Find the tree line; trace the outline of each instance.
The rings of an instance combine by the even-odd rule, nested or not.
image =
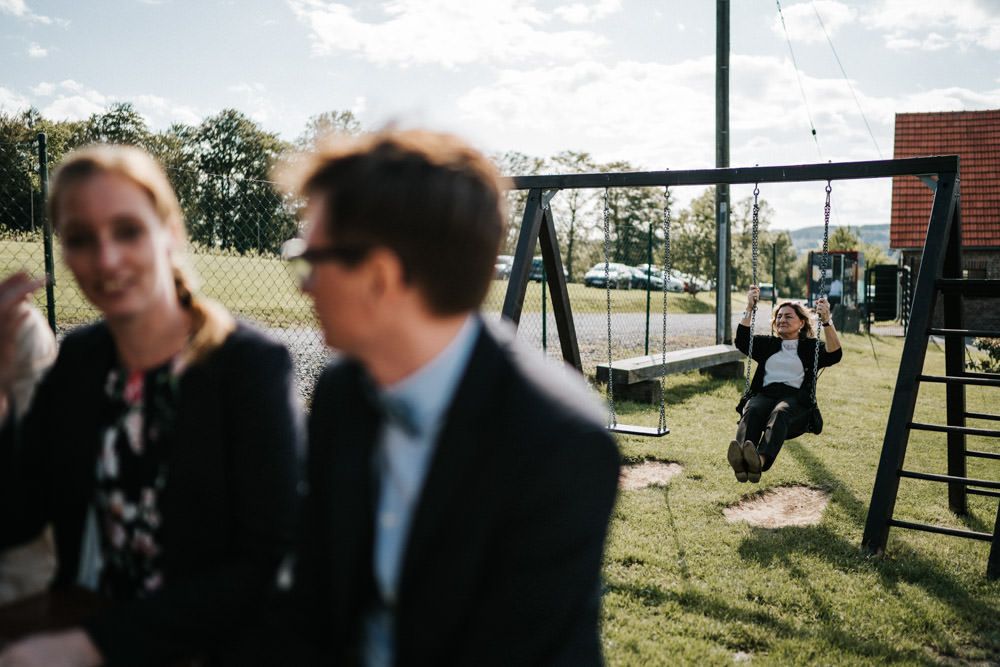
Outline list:
[[[155,133],[132,104],[121,101],[82,121],[51,121],[32,108],[15,115],[0,111],[0,196],[6,204],[0,211],[0,230],[30,231],[37,223],[40,207],[36,134],[47,134],[48,163],[55,164],[73,148],[97,142],[139,145],[154,155],[164,166],[179,197],[193,244],[203,247],[243,253],[277,253],[283,241],[297,234],[299,204],[275,188],[268,178],[277,160],[291,151],[307,148],[320,136],[333,132],[357,135],[363,128],[350,111],[331,111],[312,117],[297,140],[288,143],[236,109],[225,109],[196,125],[176,124]],[[708,188],[685,208],[676,209],[672,196],[658,188],[624,187],[608,190],[571,190],[558,193],[550,202],[569,279],[580,282],[587,268],[604,260],[606,219],[610,261],[634,265],[643,263],[662,264],[665,244],[663,221],[670,214],[669,247],[673,270],[710,279],[716,274],[714,188]],[[759,282],[775,282],[782,294],[805,294],[806,267],[787,232],[769,230],[773,208],[762,199],[759,208]],[[627,161],[600,163],[585,152],[564,151],[545,159],[513,151],[490,156],[505,175],[642,171]],[[751,246],[752,200],[747,197],[732,206],[732,281],[739,287],[751,281]],[[508,234],[501,251],[512,255],[520,228],[526,191],[509,191],[508,198]],[[858,249],[862,243],[850,229],[838,228],[830,249]]]

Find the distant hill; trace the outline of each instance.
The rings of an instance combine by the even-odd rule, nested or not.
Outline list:
[[[802,255],[811,250],[818,250],[822,248],[823,232],[823,226],[819,225],[793,230],[788,230],[798,254]],[[890,257],[894,253],[889,249],[890,237],[890,224],[877,224],[852,227],[852,231],[856,233],[864,243],[880,245]],[[836,226],[831,226],[830,233],[832,234]]]

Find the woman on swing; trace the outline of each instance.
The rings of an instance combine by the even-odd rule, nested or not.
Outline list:
[[[824,330],[825,343],[818,341],[810,315],[799,302],[785,301],[778,306],[771,324],[774,335],[753,335],[752,356],[758,364],[747,396],[741,403],[742,410],[736,437],[729,445],[727,458],[739,482],[759,482],[762,471],[770,469],[785,440],[808,431],[813,405],[813,387],[817,370],[838,363],[842,357],[841,343],[830,317],[830,304],[824,296],[816,301],[815,313]],[[735,344],[744,354],[751,354],[751,314],[760,296],[758,285],[749,287],[747,307],[737,328]],[[813,368],[818,346],[818,368]]]

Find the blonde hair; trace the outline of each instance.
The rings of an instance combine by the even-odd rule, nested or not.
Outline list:
[[[61,162],[51,181],[48,202],[48,213],[54,227],[58,224],[62,197],[69,189],[97,175],[111,173],[125,177],[140,187],[149,197],[160,220],[180,239],[186,241],[187,235],[179,202],[166,174],[158,162],[146,152],[134,146],[97,144],[74,151]],[[219,304],[196,294],[196,278],[184,260],[184,252],[174,252],[171,259],[175,286],[179,302],[190,315],[192,324],[190,339],[184,356],[187,364],[196,363],[218,347],[235,328],[236,324],[231,314]]]
[[[772,315],[771,324],[772,333],[776,334],[775,319],[779,310],[784,307],[791,307],[799,318],[805,322],[799,333],[799,339],[814,338],[816,334],[813,324],[813,319],[811,315],[800,302],[788,300],[778,304],[773,311]]]

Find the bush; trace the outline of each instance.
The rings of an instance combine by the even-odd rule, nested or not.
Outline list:
[[[974,340],[974,344],[978,349],[983,351],[987,354],[987,358],[978,361],[974,359],[970,360],[967,365],[970,370],[992,373],[1000,373],[1000,339],[996,338],[978,338]]]

